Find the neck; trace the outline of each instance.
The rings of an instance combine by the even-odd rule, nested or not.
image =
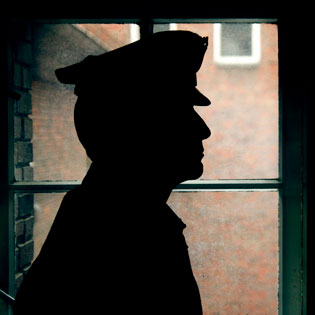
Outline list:
[[[176,186],[177,185],[174,185],[170,182],[166,180],[165,181],[161,180],[153,180],[149,182],[147,182],[144,180],[141,184],[141,177],[139,180],[139,186],[141,193],[146,198],[157,201],[162,203],[166,203],[172,191]]]
[[[110,190],[113,188],[116,190],[121,190],[122,184],[125,188],[125,194],[132,198],[142,199],[145,201],[155,201],[163,203],[166,203],[173,189],[180,183],[174,179],[153,174],[148,179],[148,175],[143,172],[136,172],[134,171],[122,174],[118,173],[112,174],[108,170],[98,163],[93,162],[86,177],[83,182],[86,186],[91,188],[96,187],[102,187],[101,190],[105,187]],[[124,183],[124,178],[128,178],[127,183]]]

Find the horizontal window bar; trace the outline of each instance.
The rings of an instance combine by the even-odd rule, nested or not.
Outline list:
[[[81,185],[81,181],[39,181],[37,182],[16,182],[10,185],[9,184],[9,189],[14,192],[20,192],[18,193],[29,192],[35,193],[38,192],[66,192],[71,190]]]
[[[278,18],[230,18],[226,17],[228,18],[191,18],[187,19],[183,18],[165,19],[161,18],[153,18],[152,21],[155,24],[179,23],[232,23],[269,23],[273,24],[278,22]]]
[[[175,191],[187,191],[210,190],[240,190],[277,189],[281,188],[282,183],[278,180],[274,179],[258,180],[199,180],[187,181],[180,184],[175,188]],[[24,192],[66,192],[73,189],[77,187],[81,184],[81,181],[44,181],[42,182],[16,182],[10,185],[9,186],[10,191],[15,192],[23,193]],[[126,187],[128,187],[128,183],[125,183]],[[122,181],[122,187],[124,184]]]
[[[263,180],[259,179],[241,180],[225,180],[201,180],[187,181],[180,184],[176,188],[176,190],[200,190],[198,189],[205,190],[209,189],[212,190],[236,190],[243,189],[241,190],[274,189],[279,189],[283,183],[277,179],[267,179]]]
[[[273,23],[277,23],[279,19],[276,17],[258,17],[254,18],[248,17],[223,17],[220,15],[222,17],[203,17],[189,18],[185,17],[169,18],[153,18],[148,21],[154,24],[173,23]],[[14,21],[21,22],[30,22],[46,24],[107,24],[120,24],[131,23],[140,24],[143,20],[139,17],[133,16],[135,17],[119,18],[102,18],[88,19],[86,18],[52,19],[37,18],[33,19],[17,19]]]

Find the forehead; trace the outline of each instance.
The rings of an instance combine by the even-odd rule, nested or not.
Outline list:
[[[172,102],[165,102],[154,109],[154,115],[151,116],[153,121],[157,121],[160,126],[163,127],[163,124],[170,124],[175,126],[178,125],[189,124],[190,121],[194,119],[195,115],[197,114],[192,104],[177,102],[176,104]]]
[[[158,89],[160,93],[163,97],[166,97],[173,101],[177,100],[181,102],[185,101],[186,103],[190,102],[190,103],[194,101],[194,97],[195,87],[194,85],[186,84],[172,84],[165,86],[165,85],[160,87]]]

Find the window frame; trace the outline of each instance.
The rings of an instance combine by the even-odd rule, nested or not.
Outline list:
[[[306,143],[306,138],[303,134],[305,119],[304,115],[307,102],[306,98],[301,100],[300,96],[303,91],[293,88],[283,79],[285,70],[289,65],[289,61],[286,57],[285,50],[288,42],[283,25],[276,19],[246,19],[246,22],[261,23],[277,23],[279,31],[279,179],[255,180],[210,180],[190,181],[180,184],[175,190],[179,191],[202,190],[218,191],[233,190],[278,190],[280,195],[279,214],[279,244],[280,248],[279,259],[279,314],[306,314],[306,274],[307,270],[306,263],[306,188],[305,184],[306,168],[304,155]],[[0,132],[7,141],[1,141],[0,166],[0,184],[1,190],[0,219],[0,288],[14,297],[14,263],[14,206],[13,202],[14,194],[22,192],[36,193],[53,192],[66,192],[80,185],[79,181],[37,182],[14,182],[13,116],[13,99],[2,92],[0,100],[3,104],[0,109]],[[139,23],[142,36],[149,33],[153,30],[152,23],[162,23],[179,22],[192,23],[243,22],[245,19],[224,19],[210,18],[208,19],[155,19],[144,22],[138,19],[121,19],[113,21],[120,23]],[[8,42],[1,49],[1,65],[4,69],[3,74],[9,75],[6,62],[12,58],[8,49]],[[86,20],[78,21],[68,20],[50,20],[49,23],[86,23]],[[0,298],[0,308],[5,307],[4,314],[9,314],[10,310],[3,305]],[[4,77],[4,83],[9,84],[8,79]],[[107,21],[103,19],[97,23],[104,23]],[[114,23],[111,18],[107,23]],[[303,104],[297,107],[296,103]],[[126,187],[131,183],[125,183]]]

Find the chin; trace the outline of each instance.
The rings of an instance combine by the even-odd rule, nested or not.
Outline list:
[[[203,167],[201,167],[193,173],[192,174],[190,179],[193,180],[197,179],[201,177],[203,173]]]
[[[181,181],[191,180],[195,180],[199,178],[200,178],[203,173],[203,165],[201,162],[199,165],[195,165],[188,170],[186,167],[185,172],[183,172],[183,180]]]

